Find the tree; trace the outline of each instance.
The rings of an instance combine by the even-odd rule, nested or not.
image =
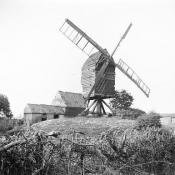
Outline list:
[[[6,96],[2,94],[0,94],[0,114],[2,114],[2,117],[4,115],[9,118],[11,118],[13,116],[10,108],[10,104],[8,99],[7,96]]]
[[[130,95],[127,91],[126,93],[126,90],[121,90],[123,91],[115,91],[114,98],[110,100],[110,104],[112,108],[116,110],[117,109],[128,109],[132,104],[134,99],[131,94]]]

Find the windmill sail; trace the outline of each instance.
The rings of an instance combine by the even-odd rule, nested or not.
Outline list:
[[[98,44],[84,32],[68,19],[66,19],[65,22],[60,29],[61,32],[70,40],[79,48],[89,56],[94,53],[98,51],[99,51],[104,54],[106,54],[101,46]]]
[[[135,73],[133,69],[126,64],[121,58],[116,65],[117,68],[126,75],[129,79],[133,81],[142,92],[148,97],[149,97],[150,91],[149,87],[143,82],[139,76]]]
[[[132,26],[132,23],[130,23],[130,24],[121,38],[114,50],[111,55],[112,58],[114,54],[120,45],[120,44],[122,41],[123,40],[124,40],[129,31]]]
[[[111,55],[111,56],[98,44],[84,32],[68,19],[66,19],[64,23],[60,29],[59,30],[71,41],[79,48],[89,56],[95,54],[93,53],[100,52],[104,57],[105,55],[105,61],[96,75],[95,81],[92,85],[90,81],[90,87],[89,92],[86,98],[86,102],[89,99],[93,91],[97,88],[99,89],[99,94],[101,91],[103,95],[103,90],[105,82],[104,80],[106,77],[105,72],[110,62],[114,65],[122,72],[132,81],[136,84],[139,89],[149,98],[150,90],[148,87],[134,71],[134,70],[127,65],[124,61],[120,59],[117,64],[114,63],[113,56],[122,41],[126,36],[130,29],[132,25],[132,23],[129,25],[125,32],[122,36],[116,47]],[[114,78],[114,82],[115,84],[115,80]],[[85,76],[87,73],[86,71]],[[85,81],[87,80],[82,80]],[[86,84],[88,83],[83,83]]]

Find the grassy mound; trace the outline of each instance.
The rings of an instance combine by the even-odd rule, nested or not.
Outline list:
[[[57,119],[44,121],[36,124],[32,125],[32,128],[37,131],[43,131],[47,133],[52,131],[56,131],[61,133],[64,134],[68,134],[72,132],[72,131],[81,132],[90,136],[98,135],[110,129],[110,128],[114,128],[120,126],[130,126],[134,125],[135,121],[129,120],[116,119],[115,117],[109,118],[101,117],[103,118],[89,118],[81,117],[77,117],[75,118],[71,118]]]
[[[0,161],[0,168],[0,174],[15,175],[21,175],[25,174],[32,175],[46,175],[50,174],[55,175],[63,175],[73,174],[77,175],[84,174],[84,175],[89,174],[94,175],[98,174],[103,175],[115,175],[113,174],[132,175],[150,174],[159,175],[173,175],[175,172],[175,137],[171,128],[157,127],[151,123],[155,120],[141,120],[141,130],[134,127],[139,124],[131,120],[119,120],[114,117],[108,118],[92,118],[78,117],[76,118],[67,118],[50,120],[34,124],[30,129],[12,136],[5,137],[3,141],[0,144]],[[79,132],[79,136],[77,138],[72,131]],[[150,124],[145,127],[145,121]],[[55,133],[51,135],[51,131],[55,131]],[[59,135],[53,135],[59,132]],[[67,135],[71,137],[62,137]]]

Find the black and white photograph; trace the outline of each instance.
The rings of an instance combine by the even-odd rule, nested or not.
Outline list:
[[[175,1],[171,0],[0,0],[0,175],[175,175],[175,170],[175,31]]]

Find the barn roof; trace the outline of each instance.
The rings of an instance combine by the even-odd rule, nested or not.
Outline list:
[[[62,100],[66,108],[67,107],[72,107],[85,108],[85,99],[84,99],[82,94],[78,93],[68,92],[58,91],[58,92],[52,102],[52,105],[58,105],[59,107],[60,103],[60,100]]]
[[[37,113],[44,114],[42,113],[51,114],[64,114],[64,112],[62,108],[58,106],[49,105],[41,104],[27,104],[27,105],[24,110],[24,113]]]

